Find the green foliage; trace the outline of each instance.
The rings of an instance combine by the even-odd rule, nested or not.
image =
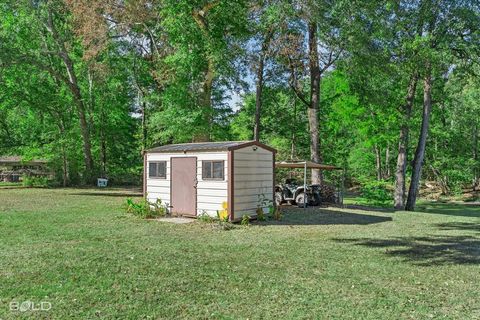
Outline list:
[[[272,209],[272,213],[271,215],[272,219],[276,220],[277,221],[283,220],[282,219],[282,214],[281,210],[279,206],[275,206],[274,209],[273,211]]]
[[[213,223],[217,221],[219,221],[220,220],[216,218],[211,216],[205,211],[204,211],[197,216],[197,220],[203,223]]]
[[[257,220],[260,221],[264,221],[268,218],[267,217],[264,212],[264,209],[269,209],[268,213],[271,215],[272,211],[270,211],[272,206],[273,207],[272,201],[268,199],[265,195],[266,194],[259,194],[257,198],[257,207],[256,212]]]
[[[246,214],[244,215],[243,215],[240,223],[242,226],[246,226],[250,225],[250,216]]]
[[[257,208],[256,211],[256,217],[258,221],[265,221],[266,219],[266,215],[264,213],[263,208]]]
[[[345,168],[347,183],[354,185],[375,179],[393,180],[396,163],[399,129],[406,122],[410,130],[408,159],[412,159],[421,124],[422,80],[430,71],[434,77],[433,96],[434,103],[422,177],[442,184],[447,193],[455,194],[480,183],[479,128],[480,96],[478,54],[480,12],[474,1],[360,2],[323,0],[298,4],[286,1],[153,1],[147,5],[108,6],[101,1],[90,1],[88,6],[55,0],[34,2],[6,0],[0,7],[0,154],[49,159],[57,184],[74,185],[90,183],[89,176],[108,178],[112,185],[140,185],[142,180],[142,150],[160,144],[204,140],[252,140],[257,98],[254,89],[259,58],[262,53],[265,62],[260,125],[262,141],[276,148],[278,160],[311,158],[308,113],[310,75],[307,50],[308,22],[318,25],[317,41],[322,45],[320,64],[322,70],[319,118],[319,131],[322,161]],[[411,118],[406,121],[404,109],[407,86],[413,74],[419,77]],[[83,130],[89,133],[93,167],[87,173]],[[295,77],[303,95],[294,93],[291,85]],[[66,70],[65,55],[73,65],[71,71]],[[72,69],[77,83],[69,83]],[[48,25],[51,21],[56,30],[57,37]],[[108,22],[106,17],[115,17],[116,23]]]
[[[165,216],[167,212],[165,205],[163,205],[161,200],[157,198],[157,201],[153,203],[148,201],[148,199],[144,198],[140,200],[136,201],[130,198],[126,200],[125,208],[126,212],[134,215],[141,218],[146,219],[161,217]]]
[[[22,185],[25,187],[48,187],[49,185],[49,181],[47,177],[36,177],[25,175],[22,178]]]
[[[366,181],[362,182],[361,190],[361,194],[368,204],[370,204],[382,206],[391,205],[393,198],[391,190],[391,186],[388,182],[384,181],[379,181],[373,180],[371,181]]]
[[[229,221],[228,216],[223,217],[222,219],[219,211],[217,211],[217,217],[213,217],[209,215],[206,211],[203,211],[202,213],[197,216],[197,220],[202,223],[209,224],[210,224],[213,229],[218,230],[226,231],[231,230],[235,228],[234,224]]]

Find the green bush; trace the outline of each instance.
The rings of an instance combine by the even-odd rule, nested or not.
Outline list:
[[[368,204],[384,206],[391,204],[393,200],[392,192],[388,189],[389,185],[386,181],[378,181],[369,181],[363,182],[361,189],[361,193],[363,198],[365,199]]]
[[[282,218],[282,214],[281,210],[279,206],[272,206],[271,209],[271,218],[277,221],[280,221]]]
[[[211,216],[205,211],[204,211],[197,216],[198,221],[205,223],[212,223],[218,220],[217,219],[217,218]]]
[[[241,225],[246,226],[248,226],[250,223],[250,216],[245,214],[245,215],[242,216]]]
[[[22,177],[22,185],[25,187],[48,187],[49,182],[47,178],[48,177],[33,177],[25,175],[25,176]]]
[[[145,219],[161,217],[166,215],[167,211],[166,207],[162,203],[160,199],[153,203],[149,202],[146,198],[136,201],[130,198],[126,199],[126,212]]]
[[[264,213],[263,208],[260,208],[260,207],[256,209],[257,219],[257,221],[266,221],[266,215]]]

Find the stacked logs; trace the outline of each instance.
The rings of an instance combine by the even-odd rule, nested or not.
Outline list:
[[[330,203],[334,204],[337,203],[337,196],[336,189],[334,186],[326,184],[321,184],[323,185],[317,185],[315,189],[319,193],[321,201],[321,203],[325,204],[326,203]]]

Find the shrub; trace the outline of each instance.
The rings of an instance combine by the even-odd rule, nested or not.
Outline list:
[[[211,216],[205,211],[202,212],[202,213],[197,216],[197,220],[204,223],[212,223],[216,221],[217,219]]]
[[[47,178],[45,177],[34,177],[25,175],[25,176],[22,177],[22,185],[26,187],[47,187],[49,182]]]
[[[282,216],[280,208],[277,205],[276,207],[272,207],[271,214],[272,214],[272,218],[277,221],[281,220],[282,218]]]
[[[245,215],[242,216],[241,225],[246,226],[248,226],[250,223],[250,216],[245,214]]]
[[[378,181],[368,181],[364,182],[361,188],[361,193],[363,198],[365,198],[366,202],[370,204],[376,205],[385,206],[389,204],[393,201],[393,197],[391,192],[388,188],[388,183],[385,181]]]
[[[167,210],[160,199],[153,203],[150,202],[145,198],[138,201],[137,202],[130,198],[126,199],[126,212],[145,219],[158,217],[165,216],[167,212]]]
[[[263,208],[258,207],[256,210],[257,218],[258,221],[265,221],[266,219],[266,217],[264,213]]]
[[[226,214],[226,210],[218,210],[217,213],[217,217],[213,217],[209,215],[206,211],[203,211],[199,216],[198,214],[197,220],[203,223],[210,224],[213,229],[218,230],[226,230],[224,231],[230,230],[235,228],[235,226],[229,220],[228,214]]]
[[[265,221],[267,217],[266,216],[264,212],[264,208],[269,208],[269,214],[271,214],[273,210],[270,210],[271,207],[273,207],[273,201],[269,199],[264,195],[266,194],[259,194],[257,200],[257,206],[256,213],[258,222],[259,221]]]

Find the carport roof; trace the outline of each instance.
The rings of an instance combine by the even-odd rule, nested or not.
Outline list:
[[[228,151],[250,146],[255,145],[263,148],[272,152],[276,152],[276,150],[268,146],[256,141],[223,141],[221,142],[203,142],[195,143],[173,144],[161,146],[147,150],[146,153],[156,153],[193,152],[197,151],[201,152],[210,151]]]
[[[275,165],[276,168],[306,168],[311,169],[330,170],[341,170],[342,168],[331,165],[319,164],[309,161],[297,161],[287,162],[283,161],[285,162],[276,162]]]

